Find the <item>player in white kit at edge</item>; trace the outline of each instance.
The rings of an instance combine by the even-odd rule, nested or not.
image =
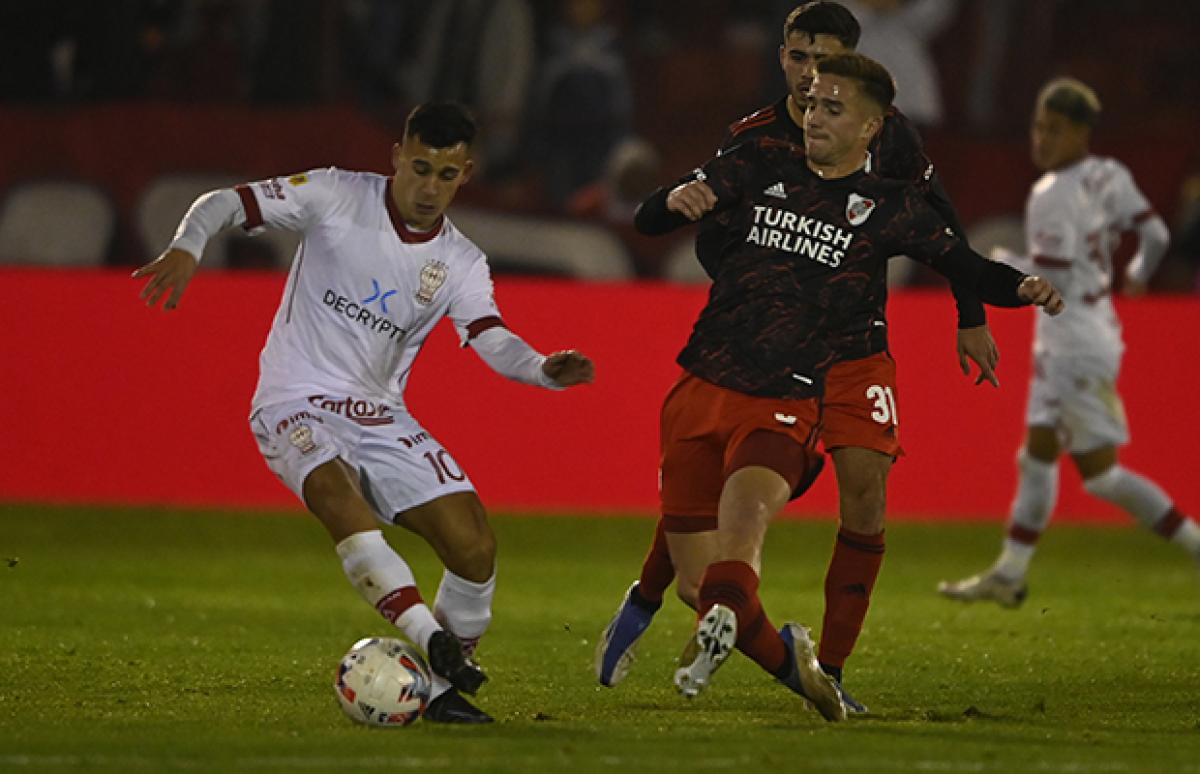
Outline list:
[[[446,450],[410,416],[402,398],[410,368],[426,338],[441,318],[449,315],[464,346],[470,346],[491,368],[510,379],[555,390],[593,381],[593,362],[573,349],[543,356],[506,328],[495,303],[486,257],[443,214],[473,169],[469,151],[477,129],[469,113],[457,104],[431,103],[417,107],[408,117],[403,140],[392,148],[393,177],[330,168],[213,191],[200,197],[188,211],[167,251],[133,275],[150,278],[141,295],[151,307],[165,296],[164,309],[176,307],[209,238],[227,227],[288,229],[303,234],[260,363],[260,375],[249,422],[267,464],[323,524],[333,539],[347,577],[362,596],[428,654],[435,686],[425,718],[441,722],[478,723],[493,719],[460,695],[475,692],[486,678],[471,656],[489,624],[495,583],[495,539],[470,480]],[[446,567],[432,610],[423,602],[408,564],[385,541],[379,523],[401,525],[426,539]]]
[[[1016,608],[1026,597],[1025,577],[1039,537],[1048,523],[1057,498],[1059,454],[1069,452],[1089,493],[1123,509],[1142,525],[1178,544],[1200,562],[1200,527],[1176,507],[1170,496],[1151,480],[1120,465],[1116,449],[1129,441],[1128,426],[1116,383],[1124,347],[1120,325],[1111,298],[1113,279],[1112,253],[1123,231],[1137,231],[1138,250],[1125,272],[1124,291],[1129,295],[1141,294],[1167,248],[1169,233],[1121,162],[1089,153],[1090,132],[1100,116],[1100,102],[1092,90],[1079,81],[1062,77],[1047,84],[1039,94],[1032,129],[1032,160],[1045,173],[1033,186],[1026,207],[1027,256],[995,255],[1018,266],[1031,265],[1063,291],[1068,310],[1057,318],[1037,320],[1034,345],[1034,370],[1026,411],[1027,439],[1018,456],[1019,482],[1001,555],[989,570],[964,580],[939,584],[942,595],[964,601],[987,600]]]

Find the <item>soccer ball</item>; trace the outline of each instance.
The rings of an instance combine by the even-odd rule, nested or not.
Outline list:
[[[397,727],[409,725],[421,717],[429,701],[432,687],[430,671],[423,657],[412,645],[398,639],[374,637],[358,640],[340,661],[334,683],[335,692],[343,710],[352,720],[372,726]]]

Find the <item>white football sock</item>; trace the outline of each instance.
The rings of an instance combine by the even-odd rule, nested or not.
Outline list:
[[[992,571],[1007,579],[1016,581],[1024,579],[1036,548],[1034,544],[1024,543],[1006,536],[1001,554],[993,566]]]
[[[994,571],[1008,579],[1019,580],[1025,576],[1035,550],[1036,539],[1045,529],[1056,504],[1058,493],[1058,461],[1046,463],[1031,456],[1022,448],[1018,455],[1018,467],[1019,477],[1016,495],[1011,506],[1008,532],[1001,555],[993,567]],[[1023,534],[1027,539],[1021,540],[1014,538],[1014,533]]]
[[[468,655],[473,655],[478,642],[488,627],[492,616],[491,605],[495,587],[495,573],[484,583],[474,583],[445,570],[437,595],[434,608],[436,617],[446,629],[459,637]],[[431,698],[437,698],[452,686],[444,679],[434,673],[432,687]]]
[[[1115,464],[1106,471],[1083,482],[1086,490],[1094,496],[1112,503],[1126,511],[1145,527],[1153,530],[1160,519],[1172,510],[1172,500],[1155,482]]]
[[[435,601],[434,609],[436,618],[450,631],[461,639],[469,655],[473,653],[478,642],[489,626],[492,616],[491,605],[494,594],[496,576],[494,572],[488,580],[481,583],[471,582],[445,569]]]
[[[403,631],[406,637],[421,648],[426,650],[431,634],[442,628],[421,598],[410,568],[385,540],[380,529],[354,533],[337,544],[336,549],[347,577],[362,597],[385,617]]]

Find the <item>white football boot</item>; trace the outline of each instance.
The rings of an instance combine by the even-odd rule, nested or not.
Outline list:
[[[1027,586],[1022,579],[1012,580],[1001,575],[992,570],[956,582],[943,581],[938,584],[938,592],[948,598],[965,602],[984,601],[993,601],[1005,608],[1018,608],[1025,599],[1028,592]]]
[[[674,675],[674,682],[680,693],[687,698],[694,698],[709,685],[713,674],[729,656],[735,645],[737,637],[737,619],[732,609],[716,603],[705,614],[698,624],[695,634],[688,643],[679,660],[679,666]]]

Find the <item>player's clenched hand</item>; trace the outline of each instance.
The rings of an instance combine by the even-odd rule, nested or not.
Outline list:
[[[1065,303],[1058,290],[1047,280],[1039,276],[1034,275],[1025,277],[1018,287],[1018,296],[1023,300],[1034,305],[1041,306],[1046,313],[1052,316],[1059,314],[1065,309]]]
[[[957,352],[961,369],[964,375],[970,375],[970,367],[968,359],[978,365],[980,372],[975,382],[976,386],[986,380],[994,386],[1000,387],[995,372],[999,357],[999,352],[988,326],[986,324],[979,326],[959,329],[957,339]]]
[[[698,220],[715,207],[717,200],[717,196],[707,184],[701,181],[694,181],[678,186],[670,191],[667,198],[667,211],[675,212],[683,215],[692,221]]]
[[[566,387],[593,382],[595,373],[594,364],[588,357],[576,350],[565,350],[555,352],[548,356],[543,363],[542,368],[544,373],[561,386]]]
[[[170,310],[176,308],[183,293],[198,265],[198,259],[184,250],[173,248],[166,251],[156,259],[133,272],[133,278],[150,277],[149,281],[140,293],[140,298],[146,301],[148,306],[154,307],[163,296],[169,292],[163,309]]]

